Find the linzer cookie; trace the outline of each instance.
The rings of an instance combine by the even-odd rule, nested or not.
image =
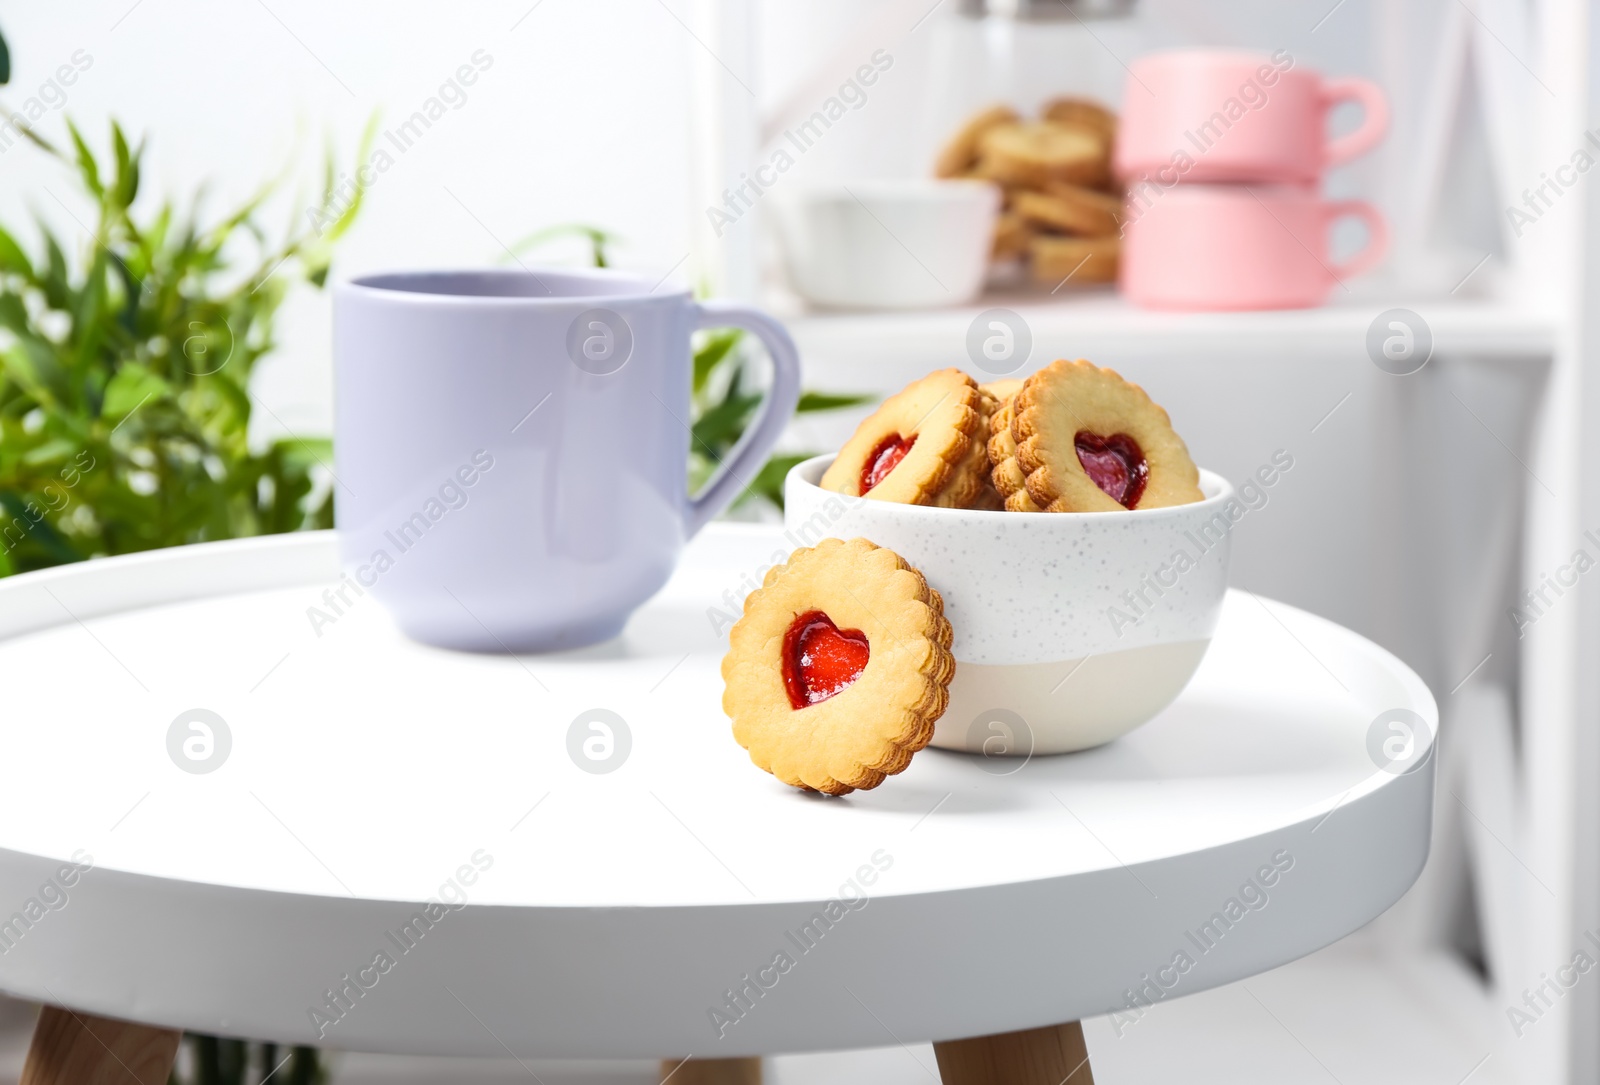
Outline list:
[[[993,106],[965,121],[934,165],[937,176],[986,179],[1001,188],[1004,206],[995,228],[990,258],[997,264],[1026,263],[1034,279],[1051,285],[1053,294],[1061,288],[1108,283],[1117,278],[1124,194],[1112,178],[1110,165],[1117,124],[1116,115],[1099,103],[1083,98],[1058,98],[1047,103],[1039,120],[1025,120],[1007,106]]]
[[[986,447],[988,420],[998,403],[965,374],[954,368],[931,373],[888,399],[860,425],[820,480],[821,487],[839,493],[901,503],[965,508],[982,499],[987,486],[988,462]]]
[[[724,712],[732,719],[734,737],[749,753],[753,763],[791,786],[837,795],[875,787],[908,766],[913,755],[927,745],[948,703],[948,688],[955,671],[950,623],[944,617],[942,599],[918,571],[891,551],[857,537],[851,540],[825,539],[813,548],[796,550],[786,564],[771,569],[761,588],[747,596],[742,617],[730,631],[730,648],[722,663]]]
[[[995,464],[991,448],[993,436],[1001,425],[1000,420],[1003,415],[1006,420],[1004,424],[1005,431],[1009,436],[1010,401],[1021,388],[1024,380],[1016,378],[1004,378],[980,385],[980,390],[995,398],[996,407],[991,416],[985,450],[989,465],[989,482],[984,499],[974,507],[996,510],[1006,509],[1006,491],[1000,489],[994,477]],[[1038,511],[1035,509],[1020,509],[1019,511]],[[1014,446],[1011,451],[1014,455]]]
[[[980,389],[992,396],[1002,405],[1021,390],[1025,380],[1018,378],[1003,378],[979,385]]]
[[[991,254],[994,260],[1005,260],[1025,255],[1036,232],[1030,222],[1020,214],[1010,211],[1005,211],[998,216],[992,245]]]
[[[1040,512],[1044,511],[1031,497],[1026,488],[1026,475],[1016,458],[1017,446],[1011,430],[1014,412],[1014,393],[1006,398],[991,420],[991,434],[987,449],[991,465],[991,479],[1005,509],[1014,512]],[[1016,381],[1019,390],[1024,382]]]
[[[1107,147],[1103,139],[1089,129],[1062,126],[1045,122],[1024,122],[997,125],[984,131],[978,141],[980,175],[1002,183],[1036,188],[1053,181],[1090,185],[1103,184],[1107,179]]]
[[[940,153],[935,165],[935,175],[942,178],[949,178],[969,175],[977,161],[980,139],[989,130],[1000,125],[1015,123],[1020,119],[1015,110],[1003,105],[996,105],[979,113],[968,120]]]
[[[1020,191],[1012,196],[1011,205],[1014,212],[1028,222],[1044,228],[1090,237],[1107,236],[1117,233],[1122,213],[1122,201],[1117,197],[1080,186],[1053,182],[1042,192]]]
[[[1121,238],[1114,235],[1099,237],[1071,237],[1038,235],[1029,242],[1033,276],[1036,281],[1051,283],[1070,281],[1081,284],[1111,282],[1117,279],[1120,256]]]
[[[979,385],[980,403],[978,408],[982,421],[978,432],[975,436],[962,470],[978,477],[978,490],[961,507],[970,509],[996,511],[1003,509],[1003,498],[993,485],[987,447],[987,439],[992,427],[992,418],[1001,406],[1001,398],[992,392],[989,385]]]
[[[1041,113],[1043,119],[1059,125],[1084,127],[1094,131],[1109,144],[1115,140],[1118,124],[1117,115],[1096,101],[1084,98],[1062,97],[1047,102]]]
[[[1015,459],[1025,474],[1025,491],[1047,512],[1083,512],[1157,508],[1202,501],[1198,471],[1164,409],[1152,402],[1144,390],[1111,370],[1083,361],[1057,361],[1030,377],[1015,398],[1011,432],[1017,446]]]

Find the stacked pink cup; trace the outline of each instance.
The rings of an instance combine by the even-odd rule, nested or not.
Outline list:
[[[1382,91],[1366,79],[1327,79],[1297,66],[1286,50],[1267,55],[1210,50],[1182,50],[1145,56],[1131,64],[1114,161],[1115,172],[1127,185],[1120,284],[1125,296],[1142,307],[1181,310],[1243,310],[1311,307],[1322,303],[1331,287],[1376,265],[1387,252],[1388,230],[1380,211],[1362,200],[1328,201],[1319,194],[1324,171],[1371,151],[1387,131],[1388,108]],[[1356,217],[1366,224],[1367,242],[1357,254],[1336,264],[1329,256],[1329,231],[1335,220]],[[1359,101],[1365,116],[1356,131],[1330,140],[1326,115],[1343,101]]]

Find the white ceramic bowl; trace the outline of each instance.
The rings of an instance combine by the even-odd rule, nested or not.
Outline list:
[[[1069,752],[1104,744],[1152,718],[1179,695],[1201,662],[1221,611],[1227,580],[1232,525],[1242,513],[1228,481],[1201,470],[1202,502],[1168,508],[1097,513],[1036,514],[942,509],[847,497],[817,486],[833,456],[810,458],[789,471],[785,487],[787,541],[798,548],[828,537],[862,537],[894,551],[920,570],[941,595],[955,634],[952,647],[957,663],[948,709],[937,725],[933,745],[992,754],[1021,755]]]
[[[774,192],[774,218],[792,285],[807,301],[824,306],[860,308],[917,308],[960,304],[972,299],[983,286],[1000,199],[999,188],[984,181],[915,179],[896,181],[868,181]]]

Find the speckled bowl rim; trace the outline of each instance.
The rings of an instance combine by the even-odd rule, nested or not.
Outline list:
[[[1107,517],[1120,517],[1155,523],[1166,520],[1194,517],[1204,510],[1220,508],[1235,496],[1235,489],[1225,477],[1201,467],[1199,473],[1202,492],[1208,495],[1202,501],[1160,508],[1067,513],[1020,513],[1003,510],[955,509],[881,501],[873,503],[894,515],[903,515],[914,520],[919,517],[950,522],[990,523],[995,517],[1044,516],[1064,527],[1077,522]],[[817,482],[835,458],[835,453],[825,453],[795,464],[786,477],[786,487],[791,481],[827,496],[843,497],[850,501],[872,500],[824,491]]]

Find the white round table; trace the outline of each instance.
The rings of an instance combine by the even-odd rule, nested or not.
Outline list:
[[[9,772],[0,796],[0,990],[65,1008],[100,1045],[117,1021],[148,1047],[171,1029],[370,1051],[566,1057],[683,1056],[708,1059],[1005,1034],[1121,1012],[1250,976],[1323,947],[1380,914],[1415,880],[1428,852],[1436,707],[1420,679],[1383,649],[1322,619],[1247,594],[1231,592],[1211,651],[1187,692],[1152,723],[1099,750],[1023,761],[927,749],[878,789],[836,799],[798,793],[750,765],[721,711],[719,666],[740,583],[766,563],[780,539],[770,528],[716,525],[691,544],[675,577],[613,643],[552,656],[494,657],[437,651],[403,639],[378,603],[340,580],[332,533],[221,543],[94,562],[0,581],[1,743]],[[1373,753],[1376,718],[1403,709],[1422,719],[1406,772]],[[41,1022],[32,1081],[56,1080],[39,1047],[88,1049],[85,1037],[46,1037]]]

